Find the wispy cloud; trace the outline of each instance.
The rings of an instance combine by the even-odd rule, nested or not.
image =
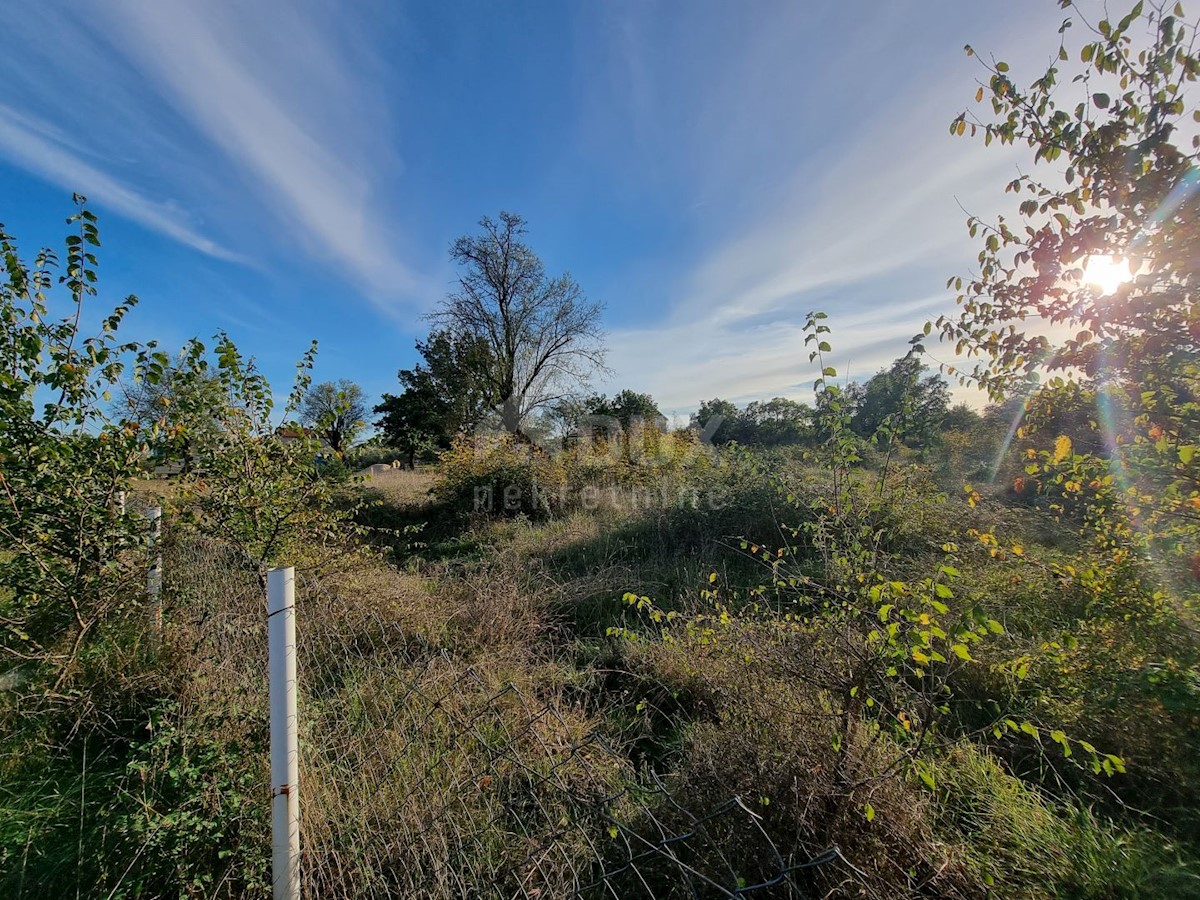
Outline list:
[[[702,256],[677,287],[666,319],[643,327],[619,329],[612,336],[614,368],[628,378],[630,372],[668,408],[687,408],[713,395],[744,401],[778,395],[808,398],[815,370],[808,360],[802,328],[805,313],[818,308],[828,312],[834,332],[835,364],[843,376],[866,377],[906,351],[906,342],[925,321],[954,307],[951,295],[939,289],[947,276],[971,259],[955,194],[965,194],[968,204],[1001,183],[1012,162],[1005,154],[983,155],[941,133],[903,132],[883,118],[848,148],[840,164],[822,169],[816,164],[802,166],[780,193],[776,203]]]
[[[672,6],[626,0],[559,11],[541,7],[527,15],[375,0],[206,0],[110,0],[81,15],[70,4],[15,0],[0,77],[8,89],[0,111],[0,156],[215,258],[255,260],[254,275],[204,263],[157,274],[160,283],[197,301],[169,310],[202,331],[213,317],[253,332],[256,326],[317,332],[342,370],[367,380],[370,367],[395,366],[394,329],[364,329],[341,301],[375,306],[403,330],[414,328],[417,308],[447,291],[446,242],[492,204],[521,210],[535,222],[534,244],[556,268],[571,267],[597,297],[609,300],[614,385],[649,390],[667,407],[686,408],[714,394],[744,400],[778,394],[807,395],[812,379],[800,328],[810,308],[830,312],[840,370],[865,376],[904,351],[904,340],[953,301],[940,289],[947,275],[969,268],[973,255],[955,198],[983,214],[1011,170],[1011,156],[949,139],[945,126],[973,91],[973,71],[959,53],[964,39],[1026,49],[1057,12],[1042,0],[1014,0],[1006,39],[985,12],[967,4],[896,0],[865,18],[841,6],[762,1],[751,16],[735,5],[702,4],[682,18]],[[266,314],[249,313],[245,296],[261,299]]]
[[[907,341],[927,320],[954,308],[952,294],[942,290],[947,276],[968,271],[976,250],[965,234],[960,203],[978,214],[992,214],[1003,202],[1002,185],[1017,172],[1011,148],[977,146],[948,136],[947,125],[972,92],[970,67],[959,54],[957,36],[914,33],[905,40],[903,28],[911,28],[912,8],[857,31],[831,56],[827,47],[793,48],[794,64],[779,54],[779,40],[759,30],[747,44],[723,47],[732,58],[702,58],[706,67],[723,72],[718,86],[725,105],[714,109],[710,91],[696,104],[705,114],[687,136],[690,144],[721,148],[723,157],[706,150],[711,217],[722,226],[697,244],[693,263],[666,291],[659,320],[613,330],[611,362],[621,379],[651,392],[667,408],[688,408],[713,395],[743,401],[777,395],[810,398],[815,367],[808,361],[802,328],[807,311],[824,309],[834,330],[835,364],[843,377],[867,377],[907,350]],[[1031,71],[1052,50],[1023,42],[1019,48]],[[760,153],[765,134],[780,147],[792,147],[792,169],[780,168],[787,155]],[[796,93],[789,84],[813,87],[796,95],[797,116],[774,121]],[[764,46],[775,60],[768,68],[746,61]],[[885,57],[895,62],[886,79],[871,61]],[[945,42],[936,55],[922,49],[921,40]],[[744,123],[720,136],[713,122]],[[805,140],[803,127],[819,132],[821,140]]]
[[[386,110],[374,102],[367,51],[340,43],[341,33],[313,3],[301,6],[306,15],[296,15],[292,4],[191,3],[174,0],[146,3],[135,0],[118,0],[110,5],[109,36],[204,137],[219,147],[241,172],[245,184],[288,237],[318,256],[326,256],[384,306],[414,285],[414,276],[396,257],[384,206],[377,202],[379,183],[400,169],[384,142]]]
[[[184,0],[112,0],[82,18],[55,4],[30,3],[11,23],[22,52],[0,62],[0,75],[19,87],[0,121],[0,153],[51,182],[86,191],[124,215],[216,257],[261,259],[268,268],[317,265],[389,314],[411,317],[411,302],[422,281],[403,260],[406,245],[389,207],[403,166],[396,152],[382,39],[371,31],[372,15],[346,16],[342,5],[326,0],[191,3]],[[376,12],[370,4],[356,12]]]
[[[147,197],[81,158],[67,140],[52,125],[19,113],[0,103],[0,146],[13,161],[47,179],[71,190],[84,194],[150,229],[165,235],[212,257],[232,261],[244,261],[243,257],[227,249],[185,224],[186,216],[176,205]]]
[[[739,402],[783,396],[809,400],[818,366],[809,362],[802,321],[783,316],[738,329],[719,328],[707,319],[661,327],[622,330],[611,335],[611,363],[624,379],[636,378],[638,387],[649,390],[666,410],[689,410],[701,401],[718,396]],[[945,308],[945,297],[939,294],[857,311],[842,309],[831,314],[834,350],[824,364],[836,366],[841,378],[870,376],[905,351],[904,339],[917,331],[925,318]]]

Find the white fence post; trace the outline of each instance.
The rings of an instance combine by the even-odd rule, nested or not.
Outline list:
[[[149,523],[149,549],[151,558],[147,579],[147,593],[151,609],[152,633],[156,641],[161,638],[163,627],[163,613],[161,596],[162,578],[162,554],[161,545],[162,523],[162,508],[158,506],[150,506],[146,513]]]
[[[268,573],[267,610],[269,653],[270,732],[271,754],[273,861],[273,900],[299,900],[299,819],[296,676],[295,614],[294,609],[294,567],[272,568]]]

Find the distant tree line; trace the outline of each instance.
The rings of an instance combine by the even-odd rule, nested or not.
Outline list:
[[[982,416],[964,404],[951,407],[948,385],[940,376],[931,372],[915,357],[905,355],[864,383],[851,382],[839,396],[850,415],[851,429],[861,437],[868,438],[884,430],[909,446],[919,448],[938,443],[941,432],[948,430],[969,430],[983,423]],[[765,447],[805,443],[820,439],[818,409],[805,403],[782,397],[764,401],[755,401],[740,409],[730,401],[717,398],[702,403],[692,418],[692,425],[715,444],[733,443]]]

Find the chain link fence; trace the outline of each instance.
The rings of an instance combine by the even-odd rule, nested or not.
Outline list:
[[[581,689],[566,667],[545,655],[456,648],[404,622],[405,591],[426,592],[423,602],[438,605],[425,583],[400,583],[379,564],[365,562],[356,569],[323,577],[296,571],[302,895],[307,897],[710,898],[812,896],[814,868],[852,886],[857,871],[836,847],[804,859],[773,842],[753,799],[731,794],[719,802],[691,799],[666,771],[624,738],[601,694]],[[220,540],[169,535],[163,572],[168,611],[164,648],[197,659],[197,702],[226,703],[240,723],[263,780],[261,804],[244,810],[243,837],[269,842],[268,760],[265,739],[267,676],[263,586],[260,576]]]

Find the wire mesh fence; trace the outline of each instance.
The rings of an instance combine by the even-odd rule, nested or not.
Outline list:
[[[306,897],[357,896],[554,898],[811,897],[814,868],[852,885],[856,869],[835,847],[813,856],[780,846],[764,825],[757,797],[696,798],[622,736],[595,693],[582,692],[553,660],[494,652],[461,652],[405,625],[386,597],[371,596],[368,586],[296,571],[302,891]],[[166,643],[199,660],[197,694],[235,708],[250,751],[259,755],[263,792],[256,822],[245,821],[243,832],[269,845],[265,731],[267,686],[263,588],[259,575],[227,546],[209,538],[177,537],[168,541],[163,575],[170,610]]]

